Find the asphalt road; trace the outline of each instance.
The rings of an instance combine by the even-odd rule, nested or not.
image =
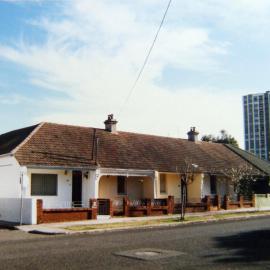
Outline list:
[[[236,221],[202,224],[159,229],[131,230],[93,234],[86,234],[67,236],[49,236],[31,235],[17,231],[0,230],[0,269],[126,269],[225,269],[270,269],[270,218],[257,218],[243,221]],[[142,248],[168,250],[181,252],[180,255],[167,258],[152,260],[139,260],[115,255],[116,252],[135,250]],[[145,256],[148,258],[153,256]]]

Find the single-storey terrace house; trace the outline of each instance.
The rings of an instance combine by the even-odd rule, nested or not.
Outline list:
[[[117,122],[111,114],[106,121],[103,129],[57,124],[44,122],[36,125],[13,131],[0,135],[0,220],[28,223],[46,222],[75,219],[95,218],[95,211],[100,215],[112,215],[113,209],[126,211],[125,206],[129,205],[131,209],[146,209],[149,205],[153,205],[162,210],[162,206],[168,210],[168,198],[174,199],[174,203],[178,202],[181,195],[180,173],[187,159],[191,161],[194,168],[193,180],[189,185],[187,191],[187,198],[189,203],[201,203],[203,198],[208,195],[231,196],[234,192],[231,180],[222,173],[225,169],[240,167],[247,163],[259,171],[270,174],[269,164],[242,150],[228,145],[198,141],[195,127],[190,130],[188,139],[173,138],[118,131],[116,126]]]

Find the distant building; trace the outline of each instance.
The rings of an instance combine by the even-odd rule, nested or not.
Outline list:
[[[250,152],[263,159],[270,160],[270,125],[269,121],[270,105],[270,91],[266,91],[268,92],[255,94],[250,94],[243,97],[244,123],[245,149]]]

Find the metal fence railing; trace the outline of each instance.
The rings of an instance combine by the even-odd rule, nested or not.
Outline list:
[[[46,209],[60,209],[77,208],[85,208],[89,207],[88,203],[87,206],[84,202],[80,201],[52,201],[52,202],[44,200],[44,203],[43,208]]]
[[[154,207],[167,206],[167,199],[152,199],[151,202],[151,206]]]
[[[136,199],[134,200],[130,200],[129,202],[129,206],[132,207],[143,207],[147,205],[147,200],[145,199]]]

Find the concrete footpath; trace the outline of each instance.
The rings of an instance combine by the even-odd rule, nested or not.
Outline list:
[[[29,225],[15,226],[16,229],[26,232],[30,233],[49,234],[47,235],[54,234],[71,234],[80,233],[84,231],[71,231],[66,229],[67,227],[74,226],[87,226],[103,224],[124,223],[131,223],[136,222],[156,220],[167,219],[180,218],[179,214],[176,215],[151,216],[141,217],[116,217],[110,218],[101,216],[96,220],[88,220],[68,222],[54,223],[50,223],[34,225]],[[261,209],[253,208],[241,208],[243,209],[231,210],[224,210],[204,212],[190,213],[186,213],[185,217],[205,217],[215,215],[229,214],[236,213],[246,213],[257,212],[270,211],[270,208],[259,208]],[[112,229],[97,229],[91,230],[91,232],[100,231],[117,230],[117,227]],[[156,226],[169,226],[172,224],[159,224]],[[155,225],[150,225],[148,226],[140,226],[143,227],[155,227]],[[125,227],[129,230],[131,228]],[[238,220],[238,217],[234,218]]]

